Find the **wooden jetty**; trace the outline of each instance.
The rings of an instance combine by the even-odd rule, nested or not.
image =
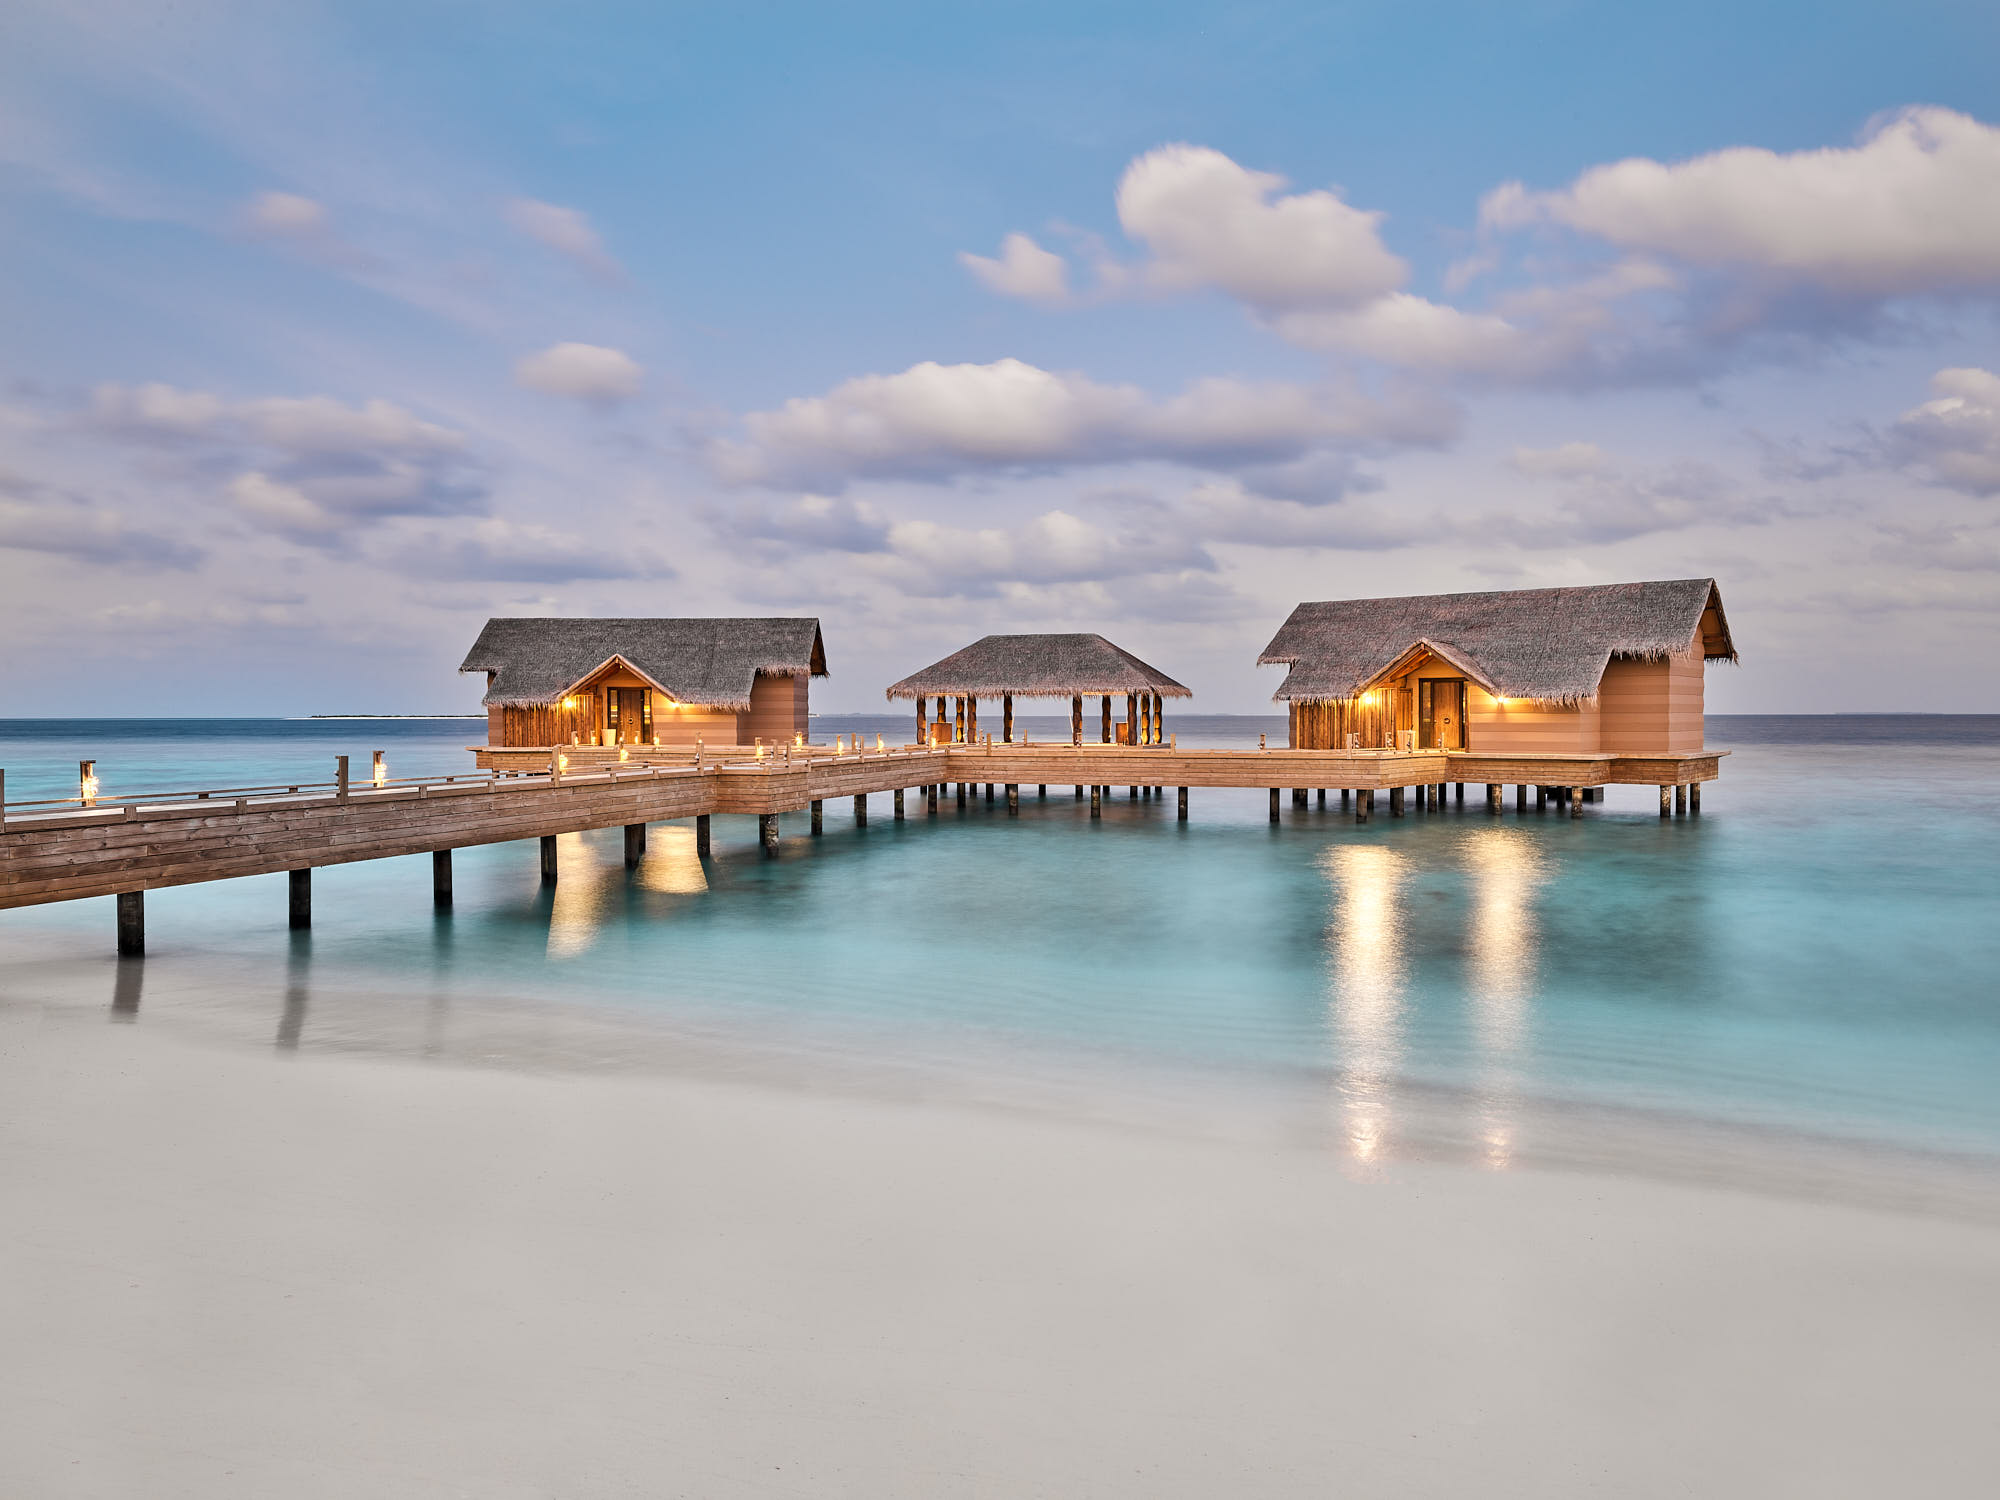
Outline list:
[[[709,819],[716,815],[756,816],[764,853],[777,855],[779,814],[813,809],[833,797],[852,797],[863,821],[869,796],[893,793],[895,818],[906,817],[905,791],[925,792],[922,811],[934,813],[942,789],[1003,788],[1011,812],[1023,786],[1088,788],[1094,813],[1113,788],[1178,790],[1178,817],[1187,818],[1189,788],[1266,788],[1275,822],[1287,789],[1295,808],[1332,789],[1365,823],[1386,790],[1389,815],[1463,798],[1466,784],[1483,785],[1486,809],[1500,813],[1507,784],[1517,787],[1516,808],[1553,803],[1576,817],[1605,784],[1657,785],[1663,814],[1698,812],[1700,784],[1717,778],[1722,751],[1645,755],[1180,748],[1176,745],[984,743],[929,746],[728,750],[719,755],[625,747],[547,753],[480,748],[478,774],[391,779],[377,756],[372,775],[353,781],[341,757],[335,781],[136,795],[100,793],[93,763],[82,764],[77,797],[9,805],[0,772],[0,909],[107,895],[117,897],[120,952],[144,952],[143,894],[146,890],[281,871],[290,873],[289,916],[294,928],[311,925],[311,869],[362,860],[431,853],[435,903],[450,905],[452,849],[538,838],[544,879],[555,880],[557,835],[622,825],[628,862],[637,863],[649,823],[695,818],[699,853],[710,854]],[[517,763],[528,753],[541,756],[534,770]]]

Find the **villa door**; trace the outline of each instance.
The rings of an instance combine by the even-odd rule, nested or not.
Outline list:
[[[607,691],[607,727],[611,741],[618,744],[641,744],[650,742],[651,734],[648,694],[645,688],[614,688]]]
[[[1421,749],[1464,750],[1464,681],[1459,679],[1421,679],[1418,684],[1418,742]]]

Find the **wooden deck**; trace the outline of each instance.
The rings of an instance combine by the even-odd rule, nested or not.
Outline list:
[[[622,765],[609,750],[551,777],[543,751],[538,774],[502,773],[356,784],[342,791],[334,783],[98,799],[96,803],[0,805],[0,908],[9,908],[508,841],[717,814],[772,816],[825,800],[961,782],[977,784],[1372,790],[1456,782],[1583,788],[1622,783],[1684,788],[1717,778],[1721,751],[1676,756],[1556,755],[1480,756],[1472,753],[1193,749],[1025,744],[766,756],[696,764],[691,754],[636,752]]]

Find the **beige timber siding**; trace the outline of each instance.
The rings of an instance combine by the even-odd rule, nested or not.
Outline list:
[[[750,711],[739,715],[739,742],[748,744],[760,739],[770,743],[784,743],[808,731],[808,681],[805,677],[772,676],[759,672],[753,681]]]
[[[1602,750],[1618,753],[1651,754],[1697,750],[1702,746],[1704,666],[1698,641],[1674,656],[1650,661],[1615,656],[1607,667],[1600,691]]]
[[[1514,699],[1501,704],[1477,684],[1467,684],[1467,747],[1473,752],[1483,754],[1527,753],[1590,754],[1600,750],[1600,715],[1597,701],[1573,705]]]

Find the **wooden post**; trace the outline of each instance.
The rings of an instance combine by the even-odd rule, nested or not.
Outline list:
[[[977,743],[979,739],[977,724],[977,697],[967,697],[966,702],[966,725],[965,742],[969,744]]]
[[[453,906],[453,886],[452,851],[448,849],[432,851],[434,908],[449,909]]]
[[[1456,804],[1462,806],[1464,802],[1465,783],[1458,781],[1455,785],[1455,800]]]
[[[1177,813],[1178,821],[1184,822],[1188,820],[1188,787],[1182,785],[1178,790],[1178,800]]]
[[[1367,824],[1371,819],[1373,804],[1373,789],[1356,789],[1355,794],[1355,820],[1357,824]]]
[[[558,865],[557,838],[553,835],[545,835],[540,837],[540,859],[541,877],[544,884],[556,884],[558,879]]]
[[[1404,815],[1405,789],[1400,785],[1390,789],[1389,812],[1392,817],[1399,817]]]
[[[1152,742],[1156,747],[1165,743],[1163,695],[1156,691],[1152,696],[1153,727]]]
[[[1687,790],[1685,784],[1676,784],[1675,791],[1675,816],[1685,815],[1687,811]]]
[[[1324,811],[1326,807],[1327,797],[1327,792],[1325,788],[1318,788],[1316,791],[1317,810]]]
[[[1672,817],[1671,794],[1671,787],[1667,784],[1660,784],[1659,789],[1659,816],[1664,819]]]
[[[962,696],[955,698],[955,724],[954,743],[964,743],[966,736],[966,699]]]
[[[1101,819],[1101,788],[1094,783],[1090,788],[1090,815],[1093,820]]]
[[[1584,788],[1576,787],[1571,789],[1570,816],[1574,819],[1582,817],[1584,799],[1581,794]]]
[[[144,956],[145,947],[144,892],[119,893],[116,898],[116,937],[118,954],[122,957]]]
[[[1013,739],[1014,712],[1013,703],[1013,695],[1009,693],[1003,695],[1003,743],[1011,743]]]
[[[1548,787],[1541,785],[1537,785],[1535,789],[1536,813],[1544,813],[1546,809]]]
[[[337,799],[343,803],[349,801],[349,756],[339,754],[336,758],[336,773]]]
[[[385,752],[381,750],[372,751],[371,770],[371,784],[380,785],[387,779],[387,775],[385,763]]]
[[[916,700],[916,742],[919,746],[928,744],[927,700],[925,696],[919,695]]]
[[[1111,698],[1109,694],[1104,694],[1101,700],[1101,742],[1107,744],[1113,743]]]
[[[1082,696],[1073,694],[1071,721],[1073,745],[1080,745],[1082,741],[1082,729],[1083,719]],[[1081,792],[1079,787],[1079,798]]]
[[[1018,816],[1019,804],[1019,789],[1018,784],[1005,784],[1007,816],[1013,817]]]
[[[1346,788],[1340,788],[1340,807],[1342,811],[1348,810],[1350,799],[1350,790]]]
[[[624,825],[624,862],[627,869],[635,868],[643,857],[646,846],[646,825],[643,823]]]
[[[867,794],[854,794],[853,802],[855,826],[860,827],[866,827],[868,818]]]
[[[1274,787],[1269,790],[1269,822],[1274,825],[1280,822],[1280,792],[1278,788]]]
[[[710,815],[703,814],[695,816],[696,850],[698,857],[705,857],[711,854],[711,830]]]
[[[823,829],[823,800],[815,799],[810,802],[810,831],[813,836],[821,836]]]
[[[985,801],[989,806],[993,804],[995,799],[995,783],[984,783]]]
[[[1526,784],[1516,784],[1516,808],[1517,814],[1526,813],[1528,789]]]
[[[308,867],[289,871],[288,925],[290,930],[297,931],[309,930],[312,925],[312,870]]]
[[[956,785],[956,803],[962,809],[968,805],[968,784],[960,780]]]
[[[894,790],[893,799],[893,821],[905,821],[905,808],[904,789],[899,787]]]
[[[1047,801],[1047,784],[1038,784],[1038,801]]]
[[[779,851],[779,821],[776,814],[767,813],[759,815],[759,831],[761,847],[764,857],[775,859]]]
[[[1489,813],[1498,814],[1501,810],[1502,788],[1500,784],[1488,783],[1486,790],[1487,806]]]
[[[1083,800],[1085,793],[1085,787],[1081,784],[1076,784],[1074,790],[1075,800],[1079,801]]]
[[[1689,811],[1691,815],[1699,815],[1701,808],[1701,783],[1697,781],[1689,784]]]

